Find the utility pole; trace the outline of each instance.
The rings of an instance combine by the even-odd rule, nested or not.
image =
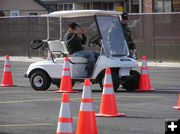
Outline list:
[[[132,0],[129,0],[129,13],[133,12],[132,11],[131,8],[132,10]]]
[[[142,13],[142,0],[139,0],[139,13]]]

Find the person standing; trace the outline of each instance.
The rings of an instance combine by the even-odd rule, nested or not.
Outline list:
[[[135,42],[134,44],[133,40],[131,36],[131,32],[129,28],[127,23],[128,19],[128,14],[125,12],[123,12],[121,16],[121,23],[122,29],[124,33],[125,39],[127,43],[130,53],[130,57],[133,57],[131,58],[137,59],[137,52]]]

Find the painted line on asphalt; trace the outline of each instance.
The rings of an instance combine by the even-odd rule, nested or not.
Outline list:
[[[36,123],[34,124],[10,124],[0,125],[0,127],[28,127],[41,126],[52,126],[55,124],[49,123]]]
[[[60,99],[56,98],[52,99],[46,99],[32,100],[21,100],[7,101],[0,101],[0,104],[7,104],[18,103],[22,103],[37,102],[42,102],[46,101],[44,102],[51,101],[60,101]],[[143,98],[141,97],[146,98],[159,98],[164,96],[118,96],[116,95],[117,98]],[[82,98],[70,98],[70,100],[79,100]],[[93,97],[93,99],[101,99],[101,97]]]

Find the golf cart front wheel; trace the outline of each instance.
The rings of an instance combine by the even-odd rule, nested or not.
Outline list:
[[[51,85],[51,81],[49,77],[44,71],[39,70],[34,72],[33,72],[30,77],[30,82],[33,89],[40,91],[40,90],[43,91],[47,90],[50,86]]]
[[[135,71],[136,70],[131,70],[130,72],[130,76],[126,78],[125,77],[123,81],[124,81],[122,84],[124,88],[128,91],[134,91],[138,88],[139,80],[140,75],[139,72]]]

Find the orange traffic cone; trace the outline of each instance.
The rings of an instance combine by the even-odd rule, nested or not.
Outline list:
[[[87,80],[84,80],[84,85],[82,97],[80,109],[79,116],[78,118],[76,134],[98,134],[98,131],[96,126],[96,122],[95,113],[93,109],[93,100],[91,96],[92,92],[91,94],[90,80],[89,79],[85,79]]]
[[[104,80],[103,91],[101,99],[101,103],[100,110],[99,114],[96,114],[96,116],[105,117],[112,117],[125,116],[125,114],[123,113],[118,113],[116,105],[116,101],[115,97],[114,92],[112,81],[111,71],[110,68],[107,68],[105,72],[105,78]]]
[[[78,91],[73,91],[72,86],[72,81],[71,77],[70,68],[68,57],[65,57],[64,62],[63,69],[61,77],[61,82],[60,87],[58,91],[54,91],[57,93],[75,93]]]
[[[147,60],[146,56],[143,56],[142,58],[142,62],[141,73],[139,83],[139,87],[137,91],[150,91],[155,90],[151,88],[151,84],[147,65]]]
[[[73,127],[73,117],[72,119],[71,114],[69,102],[70,102],[69,95],[68,93],[63,93],[62,98],[60,110],[59,115],[57,129],[56,134],[74,134]]]
[[[174,109],[180,110],[180,93],[179,95],[178,102],[177,106],[173,106]]]
[[[6,54],[6,58],[5,61],[3,74],[2,79],[2,84],[1,82],[0,87],[11,87],[16,85],[13,85],[13,82],[12,75],[10,67],[11,67],[10,64],[10,59],[9,61],[10,58],[9,57],[11,56],[7,55]]]

